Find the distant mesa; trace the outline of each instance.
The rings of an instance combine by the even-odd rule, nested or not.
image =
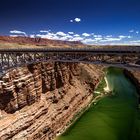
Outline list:
[[[68,48],[66,47],[77,47],[79,48],[84,47],[86,46],[82,43],[78,41],[69,41],[53,40],[41,38],[37,38],[23,37],[19,36],[19,37],[1,36],[0,37],[0,48],[7,47],[13,48],[18,47],[26,47],[26,49],[29,45],[30,48],[37,46],[36,47],[62,47]]]

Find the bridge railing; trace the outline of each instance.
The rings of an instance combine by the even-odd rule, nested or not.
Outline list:
[[[117,65],[115,66],[120,65],[133,67],[137,66],[140,70],[140,47],[132,47],[128,49],[128,47],[123,48],[121,47],[116,48],[118,47],[114,48],[84,48],[80,49],[74,48],[43,48],[31,49],[27,48],[15,49],[0,49],[0,71],[3,71],[8,69],[12,67],[16,67],[21,65],[45,61],[43,62],[49,61],[70,62],[82,62],[94,64],[98,64]]]
[[[133,46],[129,47],[125,46],[121,47],[117,46],[118,47],[109,47],[93,48],[28,48],[30,47],[17,49],[16,48],[14,49],[8,48],[4,49],[0,49],[0,53],[5,52],[3,53],[9,52],[13,52],[11,53],[16,52],[133,52],[140,53],[140,46]]]

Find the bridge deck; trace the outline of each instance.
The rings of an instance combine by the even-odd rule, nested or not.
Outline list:
[[[47,62],[51,61],[58,62],[71,62],[76,63],[74,62],[82,63],[95,64],[99,64],[111,66],[111,65],[114,66],[136,68],[140,69],[140,47],[134,47],[129,48],[127,47],[105,48],[39,48],[33,49],[29,48],[11,49],[10,48],[4,49],[0,49],[0,72],[3,72],[11,68],[34,63],[39,62]]]
[[[127,48],[129,47],[125,47],[121,48],[123,47],[109,48],[28,48],[12,49],[13,48],[0,49],[0,53],[5,52],[13,53],[14,52],[92,52],[96,53],[103,52],[108,53],[106,52],[119,53],[140,53],[140,47],[134,46],[136,47]]]

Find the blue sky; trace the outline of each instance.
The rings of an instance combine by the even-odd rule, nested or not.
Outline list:
[[[20,35],[33,37],[37,36],[38,37],[53,39],[62,40],[77,41],[81,41],[88,44],[140,44],[140,32],[139,34],[140,28],[140,0],[1,0],[0,9],[0,35],[9,35],[13,36]]]

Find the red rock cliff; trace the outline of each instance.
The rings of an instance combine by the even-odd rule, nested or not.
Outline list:
[[[11,70],[1,77],[0,82],[0,140],[10,140],[8,139],[17,140],[31,140],[35,139],[42,140],[48,140],[52,138],[63,129],[70,120],[74,117],[76,113],[89,104],[93,96],[93,91],[95,86],[98,82],[102,73],[97,67],[89,65],[68,63],[39,63],[37,64],[33,64],[26,67],[19,68]]]

